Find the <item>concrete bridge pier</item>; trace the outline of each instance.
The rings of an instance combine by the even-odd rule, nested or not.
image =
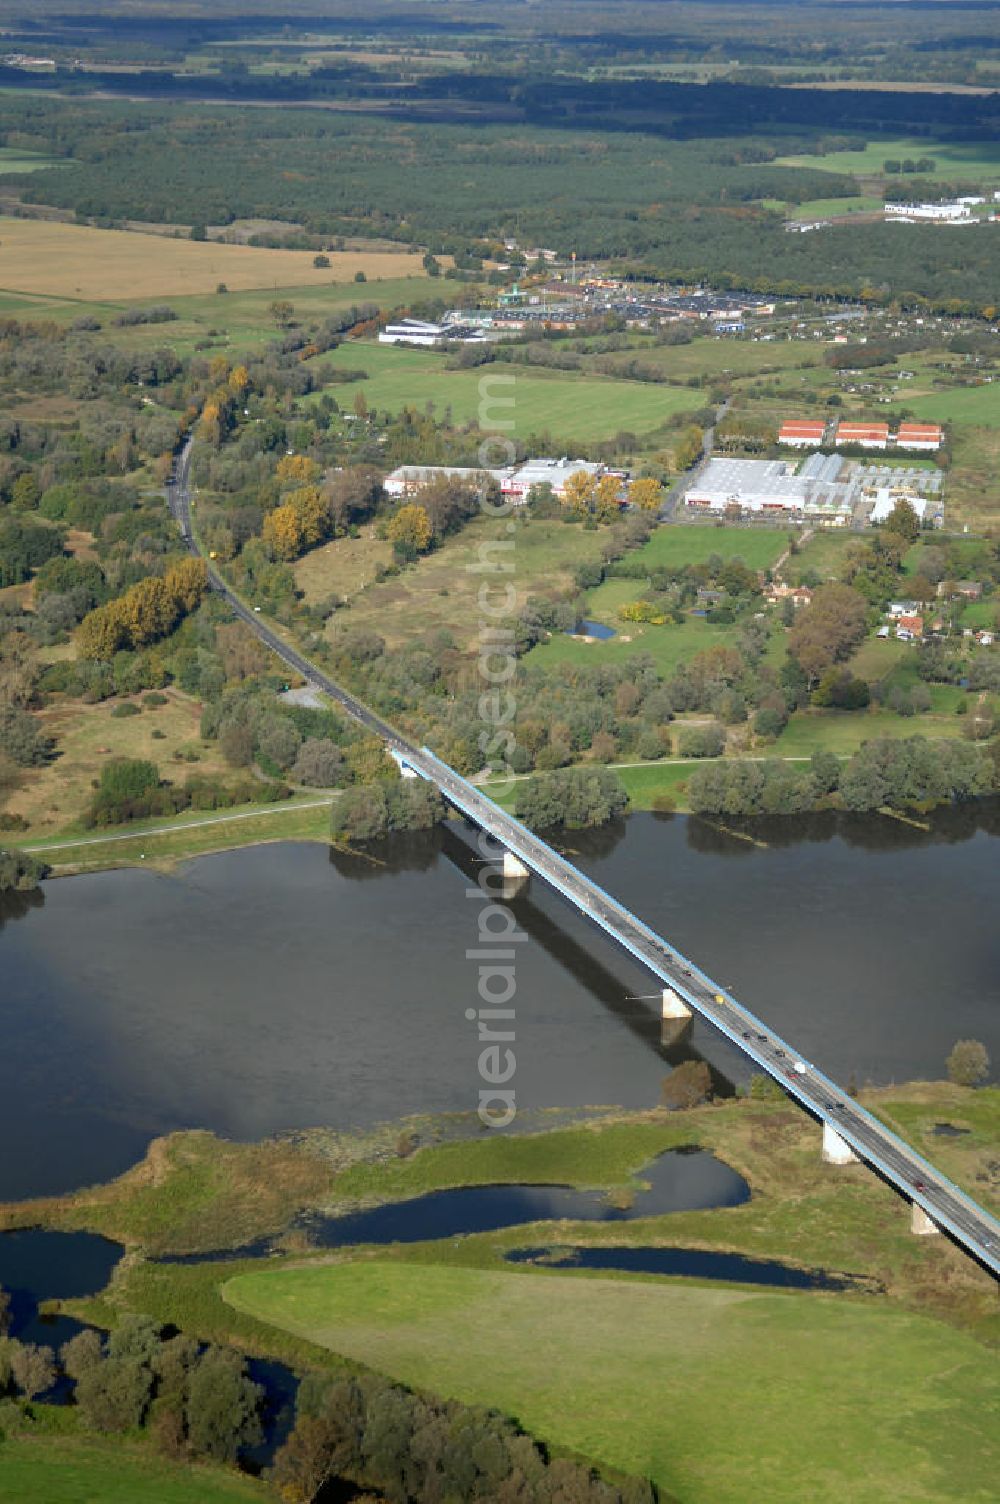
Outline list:
[[[843,1138],[833,1127],[829,1122],[823,1122],[822,1155],[823,1161],[830,1164],[841,1165],[858,1162],[858,1157]]]
[[[504,849],[502,864],[502,885],[503,897],[508,898],[514,896],[528,879],[530,875],[530,870],[513,852]]]
[[[940,1234],[940,1228],[918,1203],[914,1202],[911,1205],[911,1234],[922,1236]]]
[[[661,998],[661,1045],[671,1046],[677,1043],[689,1032],[693,1016],[692,1010],[685,1004],[672,988],[663,988]]]

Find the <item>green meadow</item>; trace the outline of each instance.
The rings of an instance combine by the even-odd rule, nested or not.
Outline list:
[[[331,387],[340,404],[349,408],[358,392],[362,392],[370,408],[396,413],[408,406],[442,419],[448,409],[457,424],[478,422],[481,426],[525,437],[548,430],[561,441],[582,444],[612,437],[621,429],[640,434],[656,429],[670,416],[702,406],[702,394],[692,389],[504,365],[472,370],[447,370],[443,353],[352,341],[319,358],[335,367],[366,371],[365,379]]]
[[[994,1500],[1000,1445],[983,1424],[1000,1401],[1000,1375],[991,1354],[973,1338],[930,1318],[857,1299],[700,1286],[690,1281],[656,1282],[425,1265],[376,1258],[343,1264],[241,1274],[223,1287],[223,1297],[238,1310],[416,1387],[515,1414],[526,1428],[559,1450],[575,1452],[622,1470],[648,1475],[677,1499],[743,1504],[752,1497],[773,1504],[830,1504],[847,1499],[863,1504],[960,1504]]]
[[[864,149],[828,153],[821,156],[812,154],[794,155],[778,158],[775,165],[807,168],[861,176],[882,175],[884,160],[906,158],[931,158],[935,163],[935,174],[940,177],[957,177],[967,181],[986,183],[1000,180],[1000,154],[995,143],[981,142],[938,142],[923,138],[872,139]],[[901,174],[890,178],[904,189],[909,175]]]
[[[982,427],[1000,428],[1000,383],[994,382],[980,386],[957,388],[913,399],[908,405],[912,410],[916,419]]]

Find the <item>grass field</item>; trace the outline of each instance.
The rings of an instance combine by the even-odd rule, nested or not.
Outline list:
[[[273,1493],[264,1485],[226,1468],[166,1461],[148,1444],[122,1438],[106,1438],[63,1427],[54,1433],[48,1426],[24,1427],[6,1437],[0,1447],[0,1499],[6,1504],[248,1504],[275,1499]]]
[[[113,718],[112,710],[117,701],[88,706],[79,701],[56,702],[38,714],[43,731],[55,739],[57,756],[42,767],[24,770],[17,788],[4,807],[27,820],[31,829],[23,839],[51,835],[77,823],[90,796],[92,782],[110,757],[120,756],[146,758],[157,764],[163,776],[179,783],[196,774],[219,774],[228,770],[216,743],[200,740],[200,704],[175,689],[166,690],[167,704],[128,718]],[[174,756],[179,752],[195,754],[196,761],[189,763]],[[142,705],[142,695],[131,697],[135,704]]]
[[[78,836],[72,831],[39,842],[27,834],[4,838],[7,845],[26,846],[42,856],[57,877],[129,865],[171,870],[180,862],[212,852],[277,841],[305,840],[330,841],[330,797],[318,796],[263,807],[251,805],[209,814],[186,812],[167,822],[158,820],[136,821],[126,827],[115,827],[104,835]]]
[[[853,543],[860,541],[849,533],[826,530],[818,530],[795,554],[790,556],[782,568],[782,576],[788,583],[797,584],[810,572],[814,572],[822,578],[837,578],[842,567],[845,550]]]
[[[643,434],[659,426],[669,416],[701,406],[704,399],[701,393],[684,387],[663,386],[567,372],[529,370],[513,366],[482,370],[446,370],[443,354],[364,342],[348,342],[321,359],[336,366],[367,371],[367,379],[331,388],[341,405],[351,406],[356,392],[363,391],[369,407],[396,413],[408,405],[424,412],[430,403],[439,420],[449,408],[456,424],[479,421],[484,428],[513,422],[510,432],[522,437],[548,429],[562,440],[582,443],[611,437],[621,429]]]
[[[916,418],[946,423],[1000,428],[1000,382],[980,386],[954,389],[916,398],[908,403]]]
[[[706,336],[693,339],[690,344],[638,346],[635,350],[624,351],[619,358],[624,360],[636,355],[644,365],[657,366],[672,380],[682,381],[692,376],[712,376],[730,374],[737,378],[744,377],[775,368],[805,368],[819,363],[819,353],[798,341],[770,341],[764,342],[718,336]]]
[[[857,195],[852,197],[824,198],[789,204],[787,208],[789,218],[796,220],[805,220],[817,218],[839,218],[861,213],[881,213],[884,201],[873,196],[865,195]]]
[[[0,174],[11,173],[30,173],[40,169],[66,165],[67,159],[48,156],[44,154],[7,147],[0,147]]]
[[[702,650],[733,641],[738,629],[733,625],[714,626],[699,618],[689,617],[682,624],[658,626],[619,622],[613,612],[605,612],[600,603],[601,591],[614,587],[614,596],[620,595],[620,582],[612,581],[592,593],[590,599],[599,603],[592,609],[595,619],[607,615],[619,632],[613,639],[588,641],[557,633],[530,650],[525,660],[530,665],[550,666],[556,663],[593,664],[615,662],[641,654],[650,654],[660,674],[671,676],[678,666]],[[629,593],[632,599],[641,594],[641,582],[636,582]]]
[[[378,568],[391,565],[393,557],[392,544],[376,536],[372,526],[363,529],[360,536],[339,538],[310,551],[297,561],[294,567],[297,587],[301,589],[307,604],[314,604],[335,593],[344,601],[350,600],[374,582]]]
[[[471,647],[478,641],[481,613],[477,599],[484,575],[476,570],[482,547],[492,540],[513,541],[511,580],[522,604],[533,591],[571,590],[573,570],[579,563],[598,560],[608,529],[587,530],[558,521],[519,519],[513,535],[508,534],[505,520],[479,517],[434,552],[392,577],[357,594],[348,612],[337,612],[331,621],[336,627],[367,628],[378,632],[391,645],[401,644],[442,627],[451,630],[460,646]],[[334,592],[349,598],[372,569],[375,550],[369,538],[339,540],[307,557],[297,568],[298,581],[314,600]]]
[[[82,300],[163,299],[177,295],[213,292],[219,281],[236,290],[280,288],[350,283],[360,269],[370,278],[402,278],[420,273],[420,255],[401,252],[329,252],[330,269],[314,269],[312,252],[256,248],[99,229],[61,222],[5,218],[0,219],[0,288],[10,291]]]
[[[661,1282],[651,1284],[536,1273],[420,1267],[376,1259],[342,1266],[244,1274],[229,1282],[223,1294],[235,1307],[415,1386],[512,1412],[537,1436],[622,1469],[647,1475],[682,1499],[716,1504],[759,1497],[773,1504],[843,1500],[972,1504],[994,1499],[1000,1448],[983,1424],[1000,1397],[1000,1377],[990,1354],[973,1339],[925,1317],[815,1295],[755,1293]]]
[[[1000,472],[1000,423],[992,427],[968,427],[960,422],[955,425],[952,438],[953,464],[948,480],[947,502],[949,526],[968,521],[978,528],[997,525],[1000,521],[1000,489],[997,485],[997,476]]]
[[[675,567],[704,562],[715,553],[724,559],[739,558],[750,568],[763,570],[771,566],[789,545],[785,531],[710,524],[685,524],[658,528],[641,550],[630,556],[631,561],[639,560],[653,567],[664,565]]]
[[[958,737],[962,730],[962,720],[954,714],[939,714],[933,710],[918,716],[902,717],[892,711],[875,708],[864,712],[825,710],[810,710],[796,713],[776,740],[773,749],[775,755],[789,757],[808,756],[820,749],[842,755],[852,755],[864,742],[878,738],[900,739],[919,735],[929,739]]]
[[[878,139],[870,141],[863,150],[834,152],[820,156],[811,154],[787,156],[776,159],[775,165],[801,167],[862,176],[882,175],[883,162],[888,159],[930,157],[935,163],[935,174],[940,177],[954,177],[965,181],[987,183],[1000,180],[1000,152],[994,143],[976,142],[957,142],[943,143],[922,138],[918,139]],[[892,178],[905,194],[908,174]]]

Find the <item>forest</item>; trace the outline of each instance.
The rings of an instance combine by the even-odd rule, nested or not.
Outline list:
[[[852,197],[859,191],[854,177],[822,170],[822,153],[901,132],[918,132],[926,139],[989,139],[996,133],[996,96],[828,93],[734,86],[642,85],[643,109],[628,108],[623,85],[593,87],[571,80],[561,87],[460,75],[443,82],[454,109],[422,111],[411,101],[405,112],[361,98],[341,113],[302,109],[290,112],[176,102],[142,104],[5,95],[0,102],[0,145],[56,156],[60,165],[25,175],[0,175],[0,192],[22,206],[50,205],[102,226],[136,221],[222,227],[237,219],[281,220],[318,250],[338,236],[379,237],[477,261],[498,251],[505,237],[612,261],[623,271],[779,293],[854,296],[871,286],[903,298],[920,295],[940,307],[978,311],[1000,303],[996,254],[989,226],[957,238],[932,225],[893,226],[871,221],[836,225],[817,235],[788,235],[778,204]],[[494,96],[516,89],[519,106],[510,122],[468,118],[465,102]],[[930,195],[971,186],[922,176],[919,190]],[[815,152],[815,166],[776,166],[778,155]]]

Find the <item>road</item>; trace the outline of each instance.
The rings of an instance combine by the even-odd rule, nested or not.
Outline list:
[[[310,685],[329,696],[419,775],[434,783],[451,806],[489,834],[676,993],[772,1077],[820,1122],[829,1123],[857,1155],[909,1201],[917,1204],[988,1270],[1000,1278],[1000,1223],[810,1063],[803,1061],[793,1047],[619,902],[425,747],[419,749],[291,646],[236,595],[209,562],[210,583],[257,636]],[[175,480],[168,489],[169,504],[190,550],[200,552],[191,522],[189,481],[191,440],[178,457]]]

